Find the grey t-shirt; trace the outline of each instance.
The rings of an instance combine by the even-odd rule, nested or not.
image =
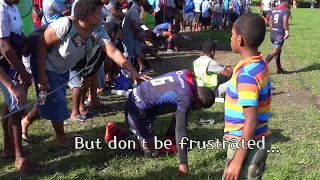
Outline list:
[[[98,26],[93,30],[92,35],[87,41],[82,40],[80,36],[77,33],[77,31],[74,25],[70,24],[68,17],[64,17],[57,20],[50,24],[56,32],[57,37],[62,41],[56,45],[47,53],[46,62],[46,70],[57,72],[58,74],[62,74],[74,67],[76,63],[84,57],[92,54],[95,46],[103,45],[111,41],[108,35],[102,27]],[[70,32],[68,33],[69,28]]]
[[[207,72],[210,73],[214,73],[218,74],[224,70],[225,68],[219,65],[216,61],[212,60],[211,61],[208,66]]]
[[[139,6],[138,5],[134,3],[134,5],[130,8],[126,14],[125,18],[124,18],[122,27],[123,27],[121,34],[122,39],[135,39],[136,29],[135,31],[132,27],[132,23],[135,21],[140,22],[140,11],[141,11]]]

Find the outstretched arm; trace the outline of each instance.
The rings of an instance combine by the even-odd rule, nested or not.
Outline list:
[[[186,111],[182,111],[178,109],[177,110],[175,115],[176,119],[176,130],[175,128],[177,146],[179,157],[180,162],[179,169],[179,174],[181,175],[185,175],[189,172],[188,167],[187,148],[187,118],[188,112]]]

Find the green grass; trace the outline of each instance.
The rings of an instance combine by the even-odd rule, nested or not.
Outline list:
[[[270,127],[273,133],[273,143],[272,148],[280,150],[280,153],[269,153],[264,179],[270,180],[305,179],[314,180],[320,178],[320,144],[319,139],[320,133],[319,129],[320,125],[319,119],[320,113],[316,107],[306,101],[303,96],[307,94],[299,80],[301,75],[304,82],[308,83],[313,94],[320,95],[320,89],[317,77],[319,77],[319,64],[317,63],[318,53],[315,48],[319,39],[317,19],[320,15],[320,11],[308,9],[294,9],[290,29],[290,39],[286,41],[283,53],[283,67],[290,71],[294,71],[290,61],[296,62],[297,70],[304,69],[302,72],[285,75],[276,75],[274,62],[270,65],[273,81],[273,85],[276,89],[277,94],[273,96],[272,115],[270,122]],[[44,167],[42,171],[29,179],[126,179],[130,180],[151,179],[177,179],[178,156],[173,155],[152,159],[145,158],[130,151],[118,150],[110,150],[106,144],[102,143],[102,150],[62,150],[55,147],[54,131],[49,121],[40,120],[33,123],[30,127],[30,137],[37,142],[33,144],[23,144],[28,151],[30,159]],[[123,112],[117,112],[123,110],[124,99],[114,96],[107,96],[109,108],[100,112],[99,116],[92,121],[85,123],[70,123],[65,128],[69,134],[82,136],[86,140],[103,140],[105,124],[110,121],[115,121],[121,127],[126,127]],[[215,104],[212,108],[191,113],[189,119],[189,138],[195,140],[221,139],[223,135],[223,104]],[[206,150],[194,149],[189,153],[190,179],[221,179],[226,159],[226,150]],[[182,68],[191,67],[192,61],[199,55],[193,54],[166,56],[165,62],[161,64],[155,63],[157,72],[161,73]],[[14,167],[13,161],[0,159],[0,179],[18,179],[19,175]],[[168,126],[172,115],[158,117],[155,123],[155,132],[160,138]],[[226,45],[230,42],[230,34],[224,31],[213,33],[202,33],[198,39],[208,37],[218,40]],[[266,56],[271,49],[269,34],[260,49]],[[200,118],[206,119],[213,118],[217,122],[213,125],[206,125],[202,126],[198,124]],[[230,51],[228,62],[235,64],[240,60],[239,55],[233,55]],[[223,64],[225,55],[217,52],[217,61]],[[290,58],[288,48],[291,52],[293,58]],[[29,97],[34,100],[34,93]],[[111,114],[109,116],[103,115],[103,113]],[[0,138],[0,147],[3,142]],[[1,130],[0,136],[4,135]],[[287,96],[288,92],[292,96]]]

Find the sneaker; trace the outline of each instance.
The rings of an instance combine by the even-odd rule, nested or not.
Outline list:
[[[286,71],[282,69],[278,69],[277,72],[277,74],[288,74],[288,71]]]
[[[142,67],[139,72],[141,74],[153,73],[154,70],[152,69],[147,69],[146,67]]]
[[[109,122],[106,126],[106,130],[104,139],[106,143],[107,142],[108,142],[112,140],[115,135],[116,132],[118,128],[116,124],[113,122]]]
[[[171,49],[167,49],[167,53],[173,53],[173,50]]]

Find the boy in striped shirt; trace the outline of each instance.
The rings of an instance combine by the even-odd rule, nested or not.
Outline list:
[[[271,99],[271,81],[269,71],[267,65],[262,58],[262,54],[257,50],[264,40],[266,31],[264,20],[258,15],[251,13],[240,16],[234,25],[232,30],[231,45],[233,52],[241,55],[242,59],[236,66],[233,71],[233,75],[230,81],[225,100],[225,121],[224,138],[231,143],[237,143],[229,145],[227,155],[227,165],[222,178],[227,180],[248,179],[261,179],[264,171],[266,159],[268,155],[267,151],[271,146],[270,138],[268,136],[272,133],[268,127],[268,121],[270,117]],[[237,148],[231,148],[237,145]]]

